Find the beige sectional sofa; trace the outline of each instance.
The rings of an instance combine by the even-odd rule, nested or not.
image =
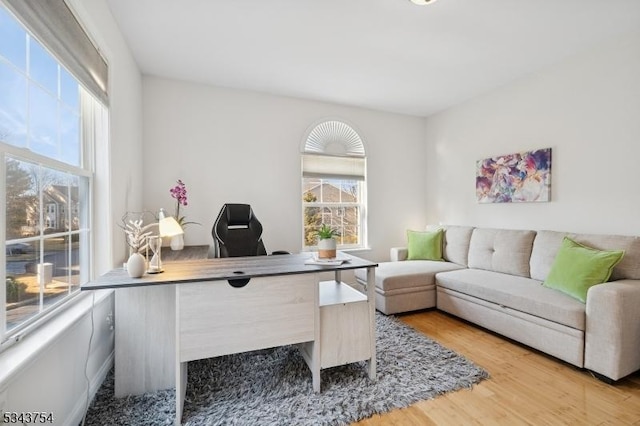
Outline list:
[[[391,248],[391,262],[381,262],[376,271],[376,308],[386,314],[390,314],[435,307],[544,352],[581,368],[592,370],[601,380],[614,381],[640,369],[640,238],[627,236],[572,234],[553,231],[515,230],[444,226],[443,261],[407,260],[407,248]],[[609,282],[590,287],[585,304],[565,293],[542,286],[565,235],[584,245],[603,250],[625,250],[624,258],[614,268]],[[361,271],[356,271],[356,278],[362,285],[367,280]]]

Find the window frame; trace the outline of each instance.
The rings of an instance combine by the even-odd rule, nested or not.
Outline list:
[[[303,197],[302,206],[302,221],[303,225],[302,240],[303,251],[313,251],[317,250],[317,244],[311,245],[306,245],[305,212],[305,208],[317,208],[321,209],[321,224],[325,223],[325,209],[335,209],[356,208],[357,215],[356,226],[357,230],[358,242],[354,244],[347,244],[341,243],[343,234],[337,238],[337,248],[341,250],[356,250],[366,248],[366,205],[365,196],[366,182],[362,181],[343,179],[337,179],[331,176],[324,178],[302,178]],[[354,182],[358,187],[358,202],[341,201],[337,202],[322,202],[318,201],[312,202],[304,202],[304,194],[309,191],[303,191],[308,183],[306,180],[319,180],[321,188],[325,183],[331,185],[331,181],[339,181],[341,184],[345,182]],[[326,224],[339,231],[343,230],[343,226],[337,226],[331,222]],[[336,216],[339,216],[336,211]]]
[[[93,276],[93,268],[92,249],[93,245],[92,192],[94,176],[92,172],[69,165],[65,163],[0,142],[0,163],[1,185],[0,192],[1,202],[6,209],[6,167],[7,157],[20,161],[30,162],[41,168],[45,168],[73,176],[77,176],[88,179],[86,203],[88,210],[83,213],[86,217],[87,227],[46,235],[43,227],[46,214],[43,210],[45,206],[41,204],[42,208],[40,214],[40,232],[33,237],[6,239],[6,214],[0,222],[0,236],[4,242],[5,248],[0,255],[0,262],[2,266],[0,270],[0,278],[2,282],[0,289],[0,353],[12,340],[19,340],[23,334],[39,326],[81,294],[79,285],[65,296],[49,306],[45,306],[41,299],[39,303],[40,309],[38,313],[29,317],[8,331],[7,323],[6,281],[7,277],[6,264],[6,244],[25,243],[38,241],[38,265],[43,264],[44,240],[65,236],[80,235],[80,238],[85,238],[82,248],[87,265],[81,274],[87,280]],[[43,188],[38,195],[41,201]],[[40,300],[43,295],[41,289]]]
[[[39,188],[39,234],[32,236],[7,240],[7,221],[6,214],[0,221],[0,236],[5,243],[5,248],[0,255],[2,288],[0,286],[0,352],[21,339],[24,335],[46,323],[63,311],[74,305],[80,295],[80,285],[93,277],[95,265],[94,252],[94,197],[95,163],[94,154],[96,141],[104,139],[108,142],[108,125],[109,117],[107,104],[85,88],[80,80],[71,73],[57,56],[46,48],[42,41],[37,38],[21,20],[8,10],[9,14],[22,28],[28,36],[44,47],[58,65],[58,79],[63,69],[78,82],[78,144],[79,157],[77,166],[0,140],[0,201],[7,210],[7,193],[6,170],[7,158],[34,164],[39,170],[48,169],[67,176],[67,190],[75,186],[72,182],[76,179],[84,180],[77,182],[78,198],[75,203],[71,201],[71,192],[66,193],[70,200],[68,208],[64,208],[65,219],[57,216],[55,220],[68,225],[65,231],[46,235],[43,228],[47,207],[43,199],[44,186]],[[72,257],[72,243],[74,235],[78,235],[79,249],[77,264],[80,269],[78,283],[72,283],[70,278],[72,274],[68,272],[68,294],[55,299],[50,306],[43,303],[43,288],[41,284],[37,313],[27,317],[9,330],[7,326],[7,244],[38,241],[38,265],[44,264],[44,241],[51,238],[69,237],[66,245],[67,265],[71,266],[76,264]],[[79,222],[87,225],[73,230],[72,220],[76,211]],[[34,81],[29,72],[25,70],[27,84]],[[60,119],[60,108],[69,108],[64,101],[58,108],[58,119]],[[13,66],[10,62],[0,59],[6,64]],[[60,91],[56,100],[60,102]]]
[[[302,210],[301,214],[302,232],[301,238],[303,251],[317,251],[317,243],[313,245],[307,245],[308,237],[308,223],[307,208],[356,208],[356,222],[358,242],[343,244],[341,237],[337,242],[337,248],[341,250],[360,250],[368,248],[367,221],[367,193],[366,158],[364,144],[359,132],[353,126],[342,119],[330,118],[319,120],[307,129],[301,145],[301,202]],[[320,197],[320,201],[305,202],[305,196],[309,191],[309,182],[319,181],[321,188],[325,183],[330,185],[334,182],[339,182],[339,186],[335,186],[340,192],[340,202],[329,202]],[[342,200],[342,194],[345,182],[349,185],[357,184],[357,202],[350,202]],[[325,223],[323,210],[320,211],[321,224]]]

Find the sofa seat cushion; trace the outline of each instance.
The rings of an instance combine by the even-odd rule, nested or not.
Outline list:
[[[489,271],[474,269],[466,269],[440,273],[436,277],[437,285],[461,293],[516,310],[583,331],[585,330],[585,305],[572,297],[558,291],[542,286],[541,282],[528,278]]]
[[[416,287],[435,286],[435,274],[439,272],[450,271],[463,268],[462,266],[453,263],[441,261],[419,260],[409,260],[398,262],[383,262],[379,264],[375,271],[375,275],[376,287],[384,291],[395,290]],[[366,269],[359,269],[354,272],[357,279],[362,282],[366,282]]]

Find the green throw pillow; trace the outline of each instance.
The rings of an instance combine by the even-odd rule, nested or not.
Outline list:
[[[615,266],[620,262],[624,255],[624,250],[609,251],[599,250],[585,246],[565,237],[552,265],[551,269],[543,285],[563,292],[585,303],[588,289],[594,285],[607,282]]]
[[[408,230],[407,232],[408,246],[408,260],[431,260],[442,261],[443,229],[432,232],[423,232]]]

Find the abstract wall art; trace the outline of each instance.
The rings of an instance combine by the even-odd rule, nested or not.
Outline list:
[[[550,201],[551,171],[551,148],[530,151],[493,157],[477,161],[476,168],[476,195],[479,203],[545,202]]]

